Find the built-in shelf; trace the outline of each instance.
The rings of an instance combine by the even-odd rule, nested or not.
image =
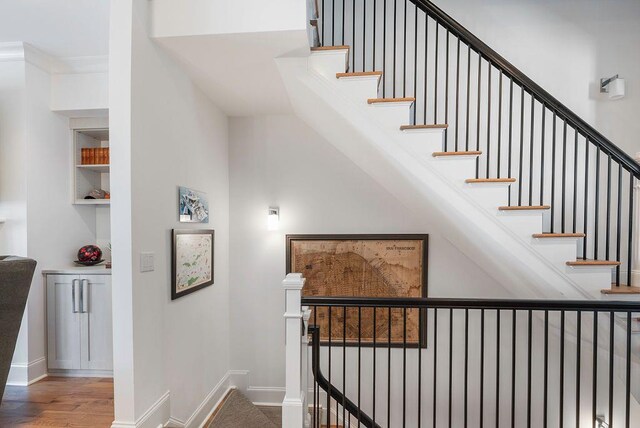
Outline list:
[[[77,165],[76,167],[81,169],[83,170],[87,170],[96,172],[101,173],[108,173],[109,171],[110,165],[106,164],[91,164],[87,165]]]
[[[74,203],[76,205],[109,205],[110,203],[110,199],[76,199]]]

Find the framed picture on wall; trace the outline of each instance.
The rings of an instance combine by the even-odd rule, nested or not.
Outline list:
[[[214,230],[174,230],[172,232],[172,282],[171,295],[172,301],[213,284],[214,280]]]
[[[179,186],[178,190],[179,204],[179,222],[196,223],[209,223],[209,210],[208,199],[206,193],[185,187]]]
[[[380,235],[286,235],[286,271],[300,273],[307,279],[302,292],[303,296],[368,297],[427,297],[427,272],[428,234],[384,234]],[[361,325],[357,308],[348,308],[344,313],[342,308],[332,308],[331,339],[341,343],[344,339],[347,345],[358,345],[358,330],[360,330],[361,345],[372,345],[374,340],[374,308],[363,308],[360,312]],[[378,308],[375,314],[375,342],[386,343],[391,339],[392,346],[402,346],[404,337],[404,314],[402,309],[391,309],[391,331],[389,331],[389,312],[387,308]],[[408,346],[426,346],[426,311],[417,309],[408,309],[406,317],[406,337]],[[326,342],[329,338],[329,312],[327,308],[319,308],[312,316],[313,323],[320,327],[321,341]]]

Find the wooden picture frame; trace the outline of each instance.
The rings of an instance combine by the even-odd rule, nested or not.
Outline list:
[[[210,229],[173,229],[172,234],[172,265],[171,300],[177,299],[214,284],[214,261],[215,231]]]
[[[428,234],[329,234],[325,235],[286,235],[286,273],[301,272],[306,279],[303,296],[394,297],[428,297]],[[338,345],[357,346],[358,328],[351,325],[358,320],[358,308],[350,308],[344,313],[343,308],[333,308],[331,312],[331,341]],[[407,309],[407,347],[427,347],[426,310]],[[372,346],[374,341],[373,334],[373,308],[363,308],[360,313],[360,346]],[[376,309],[375,342],[380,346],[389,346],[388,309]],[[402,309],[392,309],[391,319],[396,320],[391,329],[391,347],[404,347],[403,338],[404,334]],[[318,308],[316,313],[312,314],[311,323],[319,326],[323,344],[328,342],[328,324],[326,319],[329,315],[328,308]]]

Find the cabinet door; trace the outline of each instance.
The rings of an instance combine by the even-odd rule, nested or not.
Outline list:
[[[111,277],[107,275],[81,275],[80,279],[81,287],[81,305],[82,315],[81,330],[82,344],[81,351],[82,355],[81,364],[81,369],[104,370],[113,370],[112,313]]]
[[[53,369],[79,369],[81,356],[80,347],[80,305],[79,294],[80,282],[78,276],[70,275],[47,275],[47,304],[48,368]]]

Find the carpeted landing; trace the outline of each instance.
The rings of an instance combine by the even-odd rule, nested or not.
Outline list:
[[[208,423],[207,428],[281,428],[280,408],[271,408],[267,407],[259,408],[249,401],[242,393],[237,390],[232,390]]]

